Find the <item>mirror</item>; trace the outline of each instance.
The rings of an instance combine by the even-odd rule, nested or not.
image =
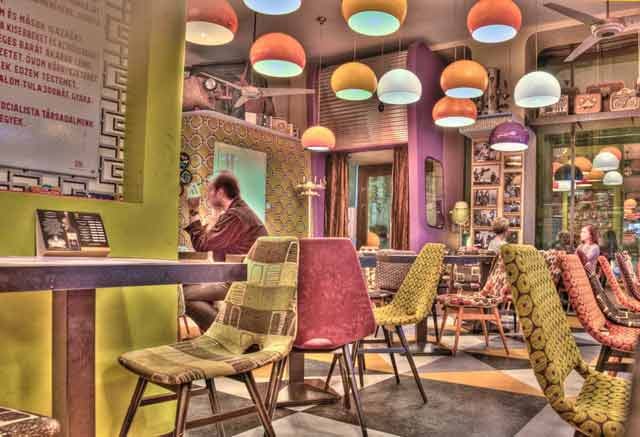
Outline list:
[[[444,229],[444,187],[443,170],[441,162],[430,157],[425,160],[425,204],[427,224],[431,227],[440,229]]]

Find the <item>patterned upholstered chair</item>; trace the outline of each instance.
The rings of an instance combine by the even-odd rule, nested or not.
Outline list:
[[[43,437],[56,436],[60,431],[60,425],[55,419],[19,410],[4,407],[0,407],[0,436],[15,437]]]
[[[591,369],[582,357],[572,333],[549,271],[541,254],[534,247],[521,245],[506,245],[501,249],[508,277],[512,285],[511,289],[519,316],[532,367],[539,385],[552,408],[568,423],[578,430],[582,435],[611,437],[623,436],[625,432],[625,420],[628,413],[630,398],[630,386],[628,382]],[[577,398],[570,398],[565,395],[564,384],[568,376],[574,369],[586,380]]]
[[[484,286],[479,292],[454,294],[455,293],[437,296],[444,309],[444,313],[442,319],[441,332],[444,332],[447,319],[451,314],[456,319],[455,339],[452,351],[454,356],[457,352],[462,325],[464,320],[481,322],[487,348],[489,344],[487,321],[496,324],[506,352],[509,353],[498,306],[502,304],[510,293],[510,285],[506,276],[502,259],[498,257]]]
[[[640,301],[631,295],[621,289],[620,285],[613,272],[610,264],[606,257],[600,256],[598,259],[598,264],[602,273],[606,280],[606,282],[616,298],[619,304],[631,311],[640,312]]]
[[[217,423],[219,433],[224,432],[220,421],[224,417],[219,411],[214,382],[215,377],[238,375],[242,376],[267,435],[275,436],[271,423],[271,417],[285,361],[292,347],[297,327],[296,304],[298,271],[299,244],[296,238],[263,237],[256,242],[248,256],[248,277],[246,282],[233,283],[213,325],[201,336],[193,340],[125,353],[120,358],[120,364],[140,377],[121,429],[121,436],[127,435],[138,407],[146,404],[143,394],[149,382],[176,392],[178,400],[174,436],[183,436],[186,428],[186,418],[192,382],[205,379],[214,415],[208,423]],[[258,391],[251,371],[269,364],[274,364],[265,402]]]
[[[607,319],[613,323],[619,325],[632,328],[640,328],[640,313],[631,311],[621,306],[615,302],[604,289],[599,277],[595,274],[587,272],[589,279],[592,288],[598,305],[601,310]]]
[[[640,286],[632,263],[631,258],[627,252],[617,252],[615,255],[617,263],[622,274],[623,283],[628,294],[639,300],[640,300]]]

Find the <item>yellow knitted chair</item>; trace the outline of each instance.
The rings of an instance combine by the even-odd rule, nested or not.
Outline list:
[[[534,247],[522,245],[505,245],[502,249],[502,254],[509,279],[512,285],[512,293],[529,353],[531,364],[537,380],[551,407],[567,422],[577,429],[579,435],[613,437],[624,436],[626,418],[630,401],[630,386],[627,381],[598,372],[588,366],[581,355],[572,333],[550,273],[542,256]],[[564,384],[569,375],[574,369],[586,380],[577,398],[570,398],[565,395]]]

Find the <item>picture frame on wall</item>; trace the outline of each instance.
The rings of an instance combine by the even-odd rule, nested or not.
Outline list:
[[[488,231],[475,231],[474,234],[474,246],[476,246],[485,249],[489,246],[489,244],[495,237],[495,233]]]
[[[503,197],[505,202],[512,202],[521,200],[522,178],[522,173],[506,173],[504,176],[504,190]]]
[[[473,193],[473,207],[496,207],[498,203],[498,189],[475,189]]]
[[[488,142],[484,141],[474,143],[473,148],[473,155],[472,153],[473,162],[498,162],[500,159],[500,152],[493,150],[490,146]]]
[[[474,166],[472,171],[473,183],[476,185],[500,185],[500,164],[491,164],[489,165]]]
[[[475,227],[491,227],[494,221],[497,217],[497,209],[473,209],[473,223]]]

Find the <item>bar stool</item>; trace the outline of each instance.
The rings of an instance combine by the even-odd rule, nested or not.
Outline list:
[[[28,412],[5,407],[0,407],[0,436],[7,436],[32,437],[43,437],[56,436],[60,431],[60,424],[54,419],[49,417],[43,416]]]

